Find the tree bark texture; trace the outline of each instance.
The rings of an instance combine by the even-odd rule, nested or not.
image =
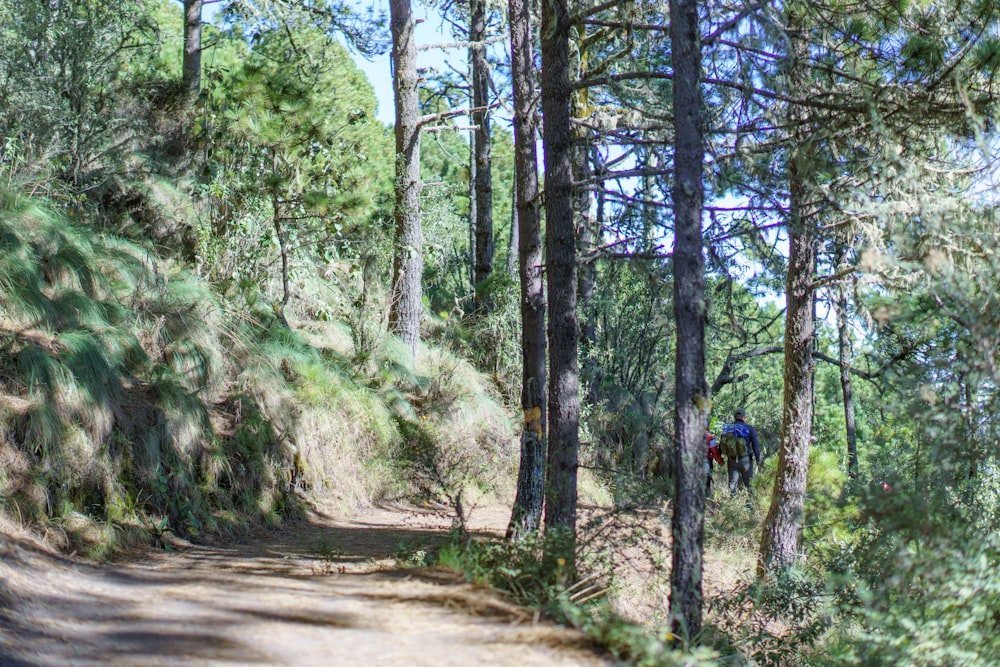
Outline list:
[[[788,213],[789,259],[786,281],[786,316],[784,350],[784,380],[783,413],[777,469],[771,501],[762,534],[757,574],[791,566],[797,558],[798,538],[802,526],[810,441],[812,436],[814,380],[814,359],[812,354],[815,334],[814,281],[816,258],[816,240],[813,217],[806,210],[812,164],[807,111],[793,106],[788,110],[789,126],[792,130],[789,163],[789,209]],[[805,61],[807,47],[801,35],[795,15],[804,11],[793,4],[789,9],[788,36],[791,62],[788,82],[791,90],[805,90],[798,64]]]
[[[546,446],[546,360],[545,305],[543,278],[543,252],[539,208],[539,182],[537,170],[537,113],[534,77],[531,16],[529,0],[508,0],[514,118],[515,200],[516,207],[522,332],[522,384],[521,399],[524,419],[521,441],[521,453],[516,496],[507,535],[514,539],[537,530],[542,518]]]
[[[468,187],[469,209],[468,214],[469,218],[469,263],[468,267],[470,283],[474,289],[477,283],[476,278],[477,237],[476,233],[477,223],[476,180],[476,146],[474,135],[469,147],[469,175]],[[471,66],[471,54],[470,56],[470,68]],[[470,104],[472,103],[470,94]]]
[[[423,264],[422,249],[423,242],[420,207],[420,144],[418,86],[414,24],[410,0],[390,0],[394,86],[396,166],[394,219],[395,227],[395,251],[393,269],[392,302],[390,309],[390,326],[409,348],[412,360],[415,360],[422,311],[421,286]]]
[[[489,69],[486,54],[486,0],[470,0],[470,46],[472,99],[473,109],[471,119],[474,126],[474,146],[475,170],[474,191],[476,204],[475,249],[476,310],[489,311],[490,299],[481,287],[493,271],[494,252],[490,139],[490,114],[488,109],[490,88]]]
[[[675,456],[677,476],[672,525],[672,558],[670,611],[671,631],[678,636],[692,641],[701,630],[703,595],[702,585],[705,494],[705,423],[709,405],[708,387],[705,377],[705,341],[706,308],[702,230],[703,186],[702,179],[704,152],[701,118],[701,53],[697,0],[670,0],[672,58],[674,67],[674,102],[675,154],[673,204],[675,215],[675,243],[673,255],[674,292],[674,312],[676,325]]]
[[[815,239],[799,218],[798,205],[793,201],[803,196],[801,183],[792,182],[792,218],[789,230],[790,257],[786,284],[787,300],[784,359],[785,364],[783,414],[777,472],[769,510],[764,526],[760,554],[760,571],[764,572],[792,565],[796,560],[798,537],[802,525],[809,449],[812,432],[814,361],[812,355],[815,325],[812,304],[814,296],[813,279],[815,264]]]
[[[182,83],[191,101],[196,100],[200,92],[202,18],[203,0],[184,0],[184,49],[182,61]]]
[[[568,40],[569,16],[567,0],[543,0],[541,37],[543,134],[545,179],[546,249],[546,282],[548,294],[549,391],[548,395],[549,447],[547,465],[545,524],[548,531],[565,533],[571,540],[575,536],[579,434],[579,392],[576,251],[573,198],[572,136],[570,118],[570,70]],[[572,553],[564,543],[564,556],[571,558]]]

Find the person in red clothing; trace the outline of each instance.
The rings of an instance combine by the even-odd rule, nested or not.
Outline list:
[[[707,474],[706,499],[712,496],[713,477],[712,472],[714,463],[722,465],[724,462],[719,448],[714,436],[709,429],[710,425],[706,428],[707,444],[707,451],[706,468]]]

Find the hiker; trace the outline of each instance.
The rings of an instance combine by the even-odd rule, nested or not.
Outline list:
[[[745,422],[746,414],[745,409],[739,408],[734,411],[734,422],[724,426],[719,444],[722,454],[726,456],[730,491],[734,496],[741,485],[749,491],[750,483],[754,473],[754,461],[759,467],[760,463],[759,441],[755,429]]]
[[[712,498],[713,478],[712,470],[716,463],[720,465],[724,463],[722,456],[717,443],[715,441],[715,437],[707,427],[706,431],[707,439],[707,450],[706,467],[707,475],[706,498]]]

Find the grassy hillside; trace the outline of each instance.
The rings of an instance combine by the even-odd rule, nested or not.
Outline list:
[[[353,505],[386,496],[422,494],[453,500],[460,490],[494,492],[506,483],[514,464],[513,434],[506,413],[491,397],[488,385],[464,362],[440,350],[423,350],[415,373],[396,361],[391,338],[373,356],[357,363],[348,325],[330,320],[281,324],[267,307],[236,306],[178,263],[158,256],[150,247],[101,232],[57,201],[37,199],[7,188],[0,193],[0,512],[8,521],[38,530],[63,546],[99,555],[133,541],[151,539],[168,530],[183,535],[240,528],[257,523],[272,525],[301,512],[304,501]]]

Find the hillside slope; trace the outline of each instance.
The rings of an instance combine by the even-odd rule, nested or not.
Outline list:
[[[515,452],[510,420],[484,381],[468,364],[442,350],[423,348],[415,371],[398,361],[398,345],[389,337],[374,360],[355,361],[347,324],[317,321],[288,326],[265,307],[232,303],[177,262],[158,257],[154,249],[104,233],[71,216],[74,209],[7,190],[0,192],[0,518],[43,534],[57,546],[99,556],[128,545],[176,535],[188,537],[281,523],[314,501],[354,508],[380,498],[419,494],[447,499],[468,487],[487,494],[503,486],[511,474]]]

